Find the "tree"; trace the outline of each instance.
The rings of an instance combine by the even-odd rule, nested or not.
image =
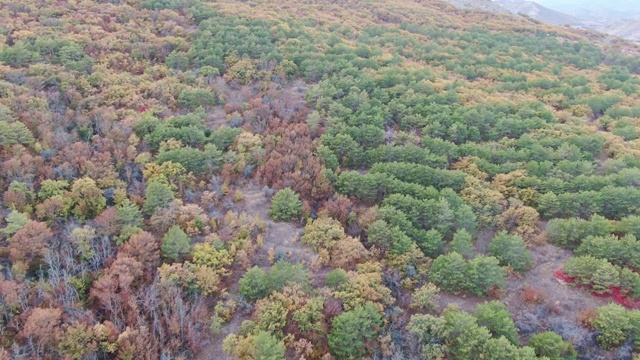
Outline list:
[[[94,340],[94,335],[91,327],[81,323],[75,323],[68,327],[62,337],[58,346],[61,354],[65,355],[74,360],[82,360],[86,355],[95,353],[98,349],[97,345]]]
[[[29,221],[23,228],[18,231],[11,237],[9,247],[9,259],[13,262],[24,262],[28,264],[41,261],[44,254],[45,250],[49,245],[49,243],[54,234],[44,223],[35,221]]]
[[[530,339],[528,345],[534,349],[537,356],[542,357],[546,357],[552,360],[575,360],[577,356],[576,352],[572,345],[568,342],[563,340],[561,336],[551,331],[534,334]]]
[[[314,145],[307,125],[295,121],[290,125],[282,124],[281,122],[271,121],[272,133],[275,137],[266,137],[264,146],[266,153],[264,159],[257,171],[257,176],[268,186],[279,189],[288,187],[294,190],[303,199],[309,201],[322,201],[329,197],[333,192],[332,186],[328,178],[327,173],[319,157],[315,155],[313,151]]]
[[[232,264],[234,259],[226,249],[219,249],[209,243],[202,243],[194,245],[192,256],[193,262],[197,265],[206,266],[218,270]]]
[[[38,197],[43,200],[56,196],[60,196],[64,194],[68,190],[69,186],[69,182],[62,180],[56,180],[46,179],[41,184],[40,190],[38,193]]]
[[[391,226],[383,220],[377,220],[371,223],[367,229],[367,241],[372,244],[382,249],[389,250],[395,254],[404,254],[409,250],[413,242],[411,240],[398,226]]]
[[[345,271],[341,269],[338,268],[333,270],[327,275],[326,280],[326,284],[330,287],[336,289],[340,287],[342,285],[347,283],[348,281],[348,277]]]
[[[439,358],[470,359],[483,354],[486,345],[491,336],[490,332],[484,327],[478,326],[475,318],[471,315],[454,306],[451,306],[444,310],[441,317],[437,317],[430,315],[417,314],[412,316],[407,328],[409,332],[417,335],[422,346],[422,353],[425,358]],[[438,346],[434,348],[433,344],[444,344],[444,347]]]
[[[121,227],[129,226],[138,227],[142,226],[143,219],[142,214],[139,208],[136,204],[132,202],[128,199],[126,199],[117,206],[117,218],[119,223]]]
[[[367,344],[378,336],[383,320],[379,311],[373,303],[368,302],[362,306],[358,306],[353,309],[335,317],[332,323],[332,329],[328,337],[328,341],[331,351],[338,359],[363,358],[367,353]]]
[[[448,246],[450,252],[456,252],[462,255],[467,259],[473,256],[474,247],[472,241],[472,237],[470,233],[465,229],[460,229],[454,234],[453,239]]]
[[[298,219],[302,212],[302,203],[298,195],[290,188],[285,188],[277,192],[272,199],[272,204],[268,214],[275,220],[278,221],[292,221]]]
[[[336,219],[323,216],[315,220],[310,220],[305,227],[301,238],[301,242],[312,247],[316,252],[321,248],[331,248],[335,242],[345,239],[346,235],[342,226]]]
[[[350,237],[350,236],[334,243],[331,250],[331,259],[335,266],[345,269],[352,268],[358,263],[366,261],[369,254],[367,250],[358,238]]]
[[[131,236],[127,242],[120,247],[118,254],[119,257],[121,255],[133,258],[142,264],[145,271],[149,273],[156,269],[160,261],[160,245],[158,240],[149,232],[142,231]]]
[[[189,110],[194,110],[199,107],[203,107],[207,108],[216,105],[217,102],[215,97],[210,90],[201,89],[185,89],[179,94],[178,98],[178,102],[180,106],[185,108]]]
[[[621,268],[619,273],[620,285],[620,291],[623,295],[628,296],[632,298],[636,298],[640,297],[640,275],[633,271],[627,268]]]
[[[590,285],[591,283],[593,274],[607,261],[603,259],[597,259],[591,256],[576,256],[567,260],[564,265],[563,268],[566,274],[571,277],[575,278],[576,284],[581,285]]]
[[[5,220],[8,225],[3,229],[0,232],[6,235],[12,235],[24,227],[29,221],[29,217],[24,213],[19,212],[16,210],[12,210],[7,216]]]
[[[502,231],[495,235],[488,247],[488,253],[498,259],[501,265],[510,266],[516,271],[521,273],[530,269],[533,264],[533,260],[529,251],[526,246],[523,238],[517,235],[509,235],[506,231]]]
[[[264,331],[260,331],[253,336],[253,341],[254,347],[253,351],[254,359],[259,360],[280,360],[285,358],[286,349],[283,341],[279,340],[268,332]]]
[[[525,206],[518,201],[511,203],[509,208],[500,216],[497,222],[497,225],[499,229],[507,231],[512,234],[521,236],[529,241],[531,239],[539,232],[538,227],[539,213],[533,208]]]
[[[531,347],[524,347],[520,348],[516,346],[504,337],[497,338],[492,338],[487,341],[483,350],[486,360],[510,360],[514,359],[521,360],[537,360],[535,352]]]
[[[474,315],[477,319],[477,323],[481,326],[485,326],[492,334],[496,338],[503,336],[515,345],[519,345],[518,335],[517,330],[512,319],[511,315],[506,307],[502,302],[492,301],[481,304],[476,307]]]
[[[465,288],[467,280],[467,265],[462,255],[454,252],[440,256],[433,261],[429,276],[430,280],[444,290],[456,294],[462,292]]]
[[[31,204],[32,204],[35,196],[32,189],[24,183],[15,181],[12,181],[10,185],[8,190],[4,192],[2,197],[2,201],[6,207],[15,209],[15,210],[23,212],[31,212],[32,208]]]
[[[194,148],[188,147],[183,147],[179,148],[161,151],[158,155],[156,162],[162,164],[166,162],[170,162],[182,165],[187,172],[191,172],[197,175],[201,174],[206,169],[207,163],[207,159],[204,152]]]
[[[296,283],[305,287],[309,285],[308,274],[301,264],[293,264],[284,260],[278,260],[270,269],[267,278],[267,284],[269,292],[278,291],[284,288],[288,283]]]
[[[106,206],[106,201],[101,190],[97,186],[95,181],[90,178],[82,178],[75,181],[72,185],[70,193],[65,194],[67,195],[73,204],[72,213],[76,218],[82,220],[95,218]]]
[[[17,122],[8,123],[5,121],[0,121],[0,146],[4,146],[8,147],[12,145],[18,144],[31,145],[34,143],[34,139],[33,135],[29,129],[21,122],[15,121]]]
[[[598,341],[601,347],[605,349],[610,349],[620,345],[631,335],[631,331],[634,327],[632,320],[633,319],[625,308],[617,304],[612,303],[601,307],[597,309],[597,316],[592,322],[592,326],[599,332]]]
[[[565,262],[564,269],[565,273],[569,276],[575,278],[576,284],[583,285],[588,285],[592,287],[594,292],[602,294],[610,292],[612,287],[616,287],[620,285],[621,279],[620,275],[624,275],[625,285],[625,291],[630,285],[632,286],[638,280],[632,279],[638,276],[631,275],[627,272],[621,272],[621,268],[611,264],[605,259],[597,259],[591,256],[577,256],[571,258]]]
[[[311,299],[310,299],[300,308],[293,312],[292,318],[302,334],[308,339],[323,339],[326,335],[326,329],[324,309],[324,299],[321,297],[316,297]]]
[[[476,295],[481,296],[490,294],[492,291],[497,290],[504,289],[506,285],[505,278],[505,273],[504,269],[500,267],[498,260],[494,257],[477,256],[477,257],[468,262],[467,284],[468,290]]]
[[[436,303],[439,297],[440,290],[437,286],[432,283],[427,283],[413,292],[412,297],[411,307],[413,308],[430,311],[436,309]]]
[[[59,339],[61,335],[62,310],[55,308],[35,308],[28,317],[20,333],[21,337],[29,338],[46,347],[47,346],[57,345]]]
[[[563,247],[569,249],[574,249],[581,244],[584,239],[590,236],[601,237],[608,235],[613,232],[614,228],[613,223],[609,220],[599,215],[595,215],[589,220],[576,218],[564,219],[553,219],[548,222],[546,229],[547,237],[549,242]]]
[[[189,254],[191,249],[191,240],[185,232],[178,226],[174,225],[169,228],[168,232],[164,235],[161,247],[162,252],[164,257],[170,260],[176,261]]]
[[[77,227],[73,229],[69,237],[73,244],[76,252],[82,260],[87,260],[93,257],[95,253],[91,247],[91,241],[95,238],[96,234],[95,229],[89,226],[85,226],[81,227]]]
[[[594,292],[600,294],[608,293],[611,291],[611,287],[620,285],[620,274],[618,268],[605,260],[592,276],[591,282]]]
[[[174,195],[170,185],[164,182],[160,181],[151,181],[147,186],[145,193],[144,210],[146,214],[151,215],[155,213],[158,209],[169,205],[170,202],[174,199]]]
[[[36,214],[39,219],[47,221],[48,223],[52,223],[57,220],[65,218],[68,216],[69,208],[69,202],[62,197],[64,196],[55,196],[45,200],[41,203],[36,205]]]
[[[256,266],[252,267],[254,268],[249,269],[239,281],[239,294],[250,300],[256,300],[267,296],[268,294],[267,273],[262,269]]]
[[[519,348],[512,343],[503,336],[493,338],[488,328],[480,325],[475,317],[461,310],[453,304],[444,310],[441,317],[437,317],[426,314],[417,314],[412,316],[407,327],[408,331],[417,336],[420,343],[422,356],[427,359],[469,359],[478,358],[494,360],[533,360],[537,359],[533,350],[529,347]]]
[[[443,247],[443,236],[437,229],[431,229],[427,231],[417,231],[421,236],[418,241],[418,245],[423,252],[426,256],[433,257],[437,256],[442,253]]]

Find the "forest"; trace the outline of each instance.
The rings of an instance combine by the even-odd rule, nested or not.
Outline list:
[[[529,18],[458,9],[439,0],[5,0],[0,7],[0,359],[239,359],[243,360],[322,359],[640,360],[640,45],[588,31],[542,24]]]

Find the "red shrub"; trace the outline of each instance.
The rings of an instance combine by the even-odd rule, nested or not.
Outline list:
[[[533,303],[538,304],[543,302],[545,297],[545,295],[543,291],[539,290],[533,288],[528,285],[526,285],[523,290],[522,293],[522,300],[527,303]]]

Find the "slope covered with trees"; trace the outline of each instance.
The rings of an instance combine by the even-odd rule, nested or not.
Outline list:
[[[87,359],[361,359],[519,359],[632,358],[640,326],[639,221],[640,213],[640,58],[635,47],[625,42],[603,43],[591,33],[539,24],[523,18],[457,9],[441,1],[317,0],[264,1],[142,0],[36,2],[29,0],[0,2],[0,358]]]

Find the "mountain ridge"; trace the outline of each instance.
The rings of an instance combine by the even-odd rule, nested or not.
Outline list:
[[[510,12],[506,9],[490,0],[443,0],[446,2],[458,8],[465,9],[471,9],[476,10],[487,11],[499,14],[507,14]]]
[[[631,19],[627,20],[620,20],[598,28],[598,30],[606,33],[612,35],[617,36],[635,41],[640,43],[640,19]]]
[[[581,20],[573,16],[545,7],[533,1],[509,0],[494,0],[495,3],[505,8],[510,12],[514,14],[524,14],[530,17],[543,22],[556,25],[577,25],[581,23]]]

